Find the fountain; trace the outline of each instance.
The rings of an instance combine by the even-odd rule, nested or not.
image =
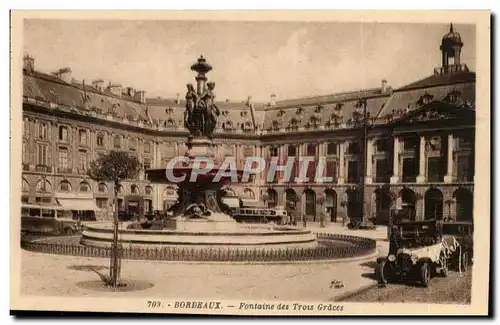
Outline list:
[[[288,250],[288,258],[303,258],[304,253],[302,249],[315,250],[320,246],[316,235],[309,230],[288,226],[280,226],[271,224],[257,225],[237,223],[227,212],[227,207],[222,200],[222,187],[234,181],[243,182],[243,170],[229,171],[231,176],[217,174],[227,169],[215,157],[212,136],[219,114],[214,98],[215,83],[207,81],[206,75],[212,68],[202,55],[190,69],[198,73],[195,79],[197,83],[196,92],[192,84],[187,85],[185,118],[184,123],[190,134],[187,143],[187,151],[177,164],[165,169],[153,169],[146,172],[148,180],[153,183],[174,184],[178,186],[179,197],[173,209],[173,216],[164,223],[160,229],[145,229],[138,223],[125,224],[119,232],[119,240],[124,247],[143,249],[185,249],[192,252],[185,259],[193,258],[191,254],[207,256],[213,256],[212,250],[216,249],[228,252],[232,250],[244,250],[246,255],[241,255],[237,252],[233,257],[240,259],[252,258],[248,251],[260,254],[263,259],[281,258],[281,253],[267,255],[263,250]],[[89,226],[82,234],[81,244],[96,247],[110,247],[112,240],[112,226],[107,224]],[[327,248],[316,254],[330,258],[336,251],[332,248],[336,245],[344,247],[346,252],[351,252],[349,240],[337,239],[329,242]],[[198,250],[205,250],[206,254]]]

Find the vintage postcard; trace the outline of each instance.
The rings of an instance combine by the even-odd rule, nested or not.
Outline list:
[[[407,12],[241,12],[89,12],[12,11],[11,16],[12,79],[11,136],[11,310],[240,315],[487,315],[489,303],[490,222],[490,19],[489,11]]]

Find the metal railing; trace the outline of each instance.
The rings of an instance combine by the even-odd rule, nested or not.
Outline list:
[[[264,262],[297,261],[325,260],[358,257],[375,252],[376,246],[375,240],[361,237],[333,234],[317,234],[318,243],[322,244],[317,247],[275,248],[198,248],[160,247],[156,248],[128,247],[121,247],[120,252],[122,258],[134,260],[190,261],[209,262]],[[40,241],[21,240],[21,248],[30,251],[51,254],[109,258],[112,249],[73,244],[57,243],[48,243]],[[339,241],[346,241],[348,245],[339,245]]]

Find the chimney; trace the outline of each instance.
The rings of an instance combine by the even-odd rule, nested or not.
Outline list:
[[[141,103],[145,103],[146,101],[146,92],[142,90],[136,90],[134,96],[134,100],[139,102]]]
[[[34,58],[29,56],[30,55],[25,55],[23,59],[23,70],[27,73],[33,73],[34,71]]]
[[[103,90],[104,81],[101,79],[97,79],[92,81],[92,86],[96,89],[102,92]]]
[[[123,89],[122,94],[130,97],[134,97],[135,93],[135,89],[131,87],[125,87],[127,88]]]
[[[276,104],[276,96],[275,94],[271,94],[270,105],[271,106],[275,106]]]
[[[178,104],[179,106],[180,102],[180,95],[178,92],[176,95],[176,104]]]
[[[388,86],[386,78],[385,80],[384,78],[381,82],[381,93],[385,94],[385,92],[386,94],[388,90]]]
[[[68,67],[64,68],[63,68],[52,74],[54,75],[62,80],[67,83],[71,84],[72,82],[72,75],[71,77],[72,70]]]
[[[111,93],[112,94],[116,96],[121,97],[122,95],[122,85],[120,84],[115,84],[109,83],[108,88]]]

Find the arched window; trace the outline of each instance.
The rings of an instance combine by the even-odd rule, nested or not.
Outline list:
[[[152,195],[153,191],[153,188],[150,186],[146,186],[145,189],[145,194],[148,195]]]
[[[464,188],[460,188],[454,192],[453,197],[456,202],[456,212],[455,210],[456,215],[455,217],[456,221],[464,221],[473,222],[473,193],[469,190]]]
[[[22,179],[22,191],[25,192],[29,192],[30,189],[29,184],[26,179]]]
[[[249,188],[245,188],[243,194],[244,192],[244,195],[248,198],[253,200],[254,198],[255,200],[255,193]]]
[[[39,192],[52,192],[52,188],[50,182],[45,179],[41,179],[37,184],[36,187],[36,191]]]
[[[80,183],[79,187],[79,191],[82,192],[90,192],[90,187],[89,183],[88,183],[84,181]]]
[[[99,183],[98,186],[98,192],[101,193],[107,193],[107,185],[104,183]]]
[[[425,219],[432,219],[441,220],[443,217],[443,194],[439,189],[435,188],[430,188],[425,194],[425,199],[424,203],[425,211]]]
[[[64,180],[60,182],[59,187],[59,191],[66,192],[68,192],[72,190],[71,184],[66,180]]]
[[[173,197],[177,196],[177,191],[172,187],[170,186],[166,188],[164,194],[167,197]]]
[[[118,195],[123,195],[123,193],[124,195],[123,186],[119,184],[117,187],[117,191]]]
[[[137,195],[138,193],[139,195],[139,190],[137,186],[135,185],[131,185],[131,194]]]

